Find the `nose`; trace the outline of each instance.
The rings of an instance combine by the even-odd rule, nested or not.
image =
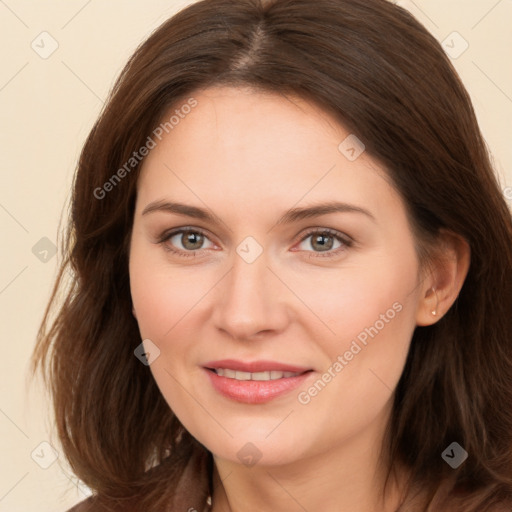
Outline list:
[[[216,328],[238,340],[260,339],[262,335],[276,335],[285,329],[289,321],[289,312],[286,301],[286,289],[269,266],[265,251],[254,262],[248,263],[237,254],[234,254],[233,266],[226,276],[216,288],[216,297],[212,319]]]

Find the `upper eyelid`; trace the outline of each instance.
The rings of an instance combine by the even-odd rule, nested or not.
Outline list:
[[[176,228],[163,231],[161,235],[159,236],[159,240],[167,240],[172,237],[178,234],[182,233],[191,232],[195,232],[203,235],[213,242],[210,236],[208,231],[201,228],[194,227],[190,226],[185,226],[187,227]]]

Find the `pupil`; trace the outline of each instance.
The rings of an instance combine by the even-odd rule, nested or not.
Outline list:
[[[314,244],[319,243],[320,244],[318,248],[322,251],[328,250],[332,248],[332,237],[320,234],[315,237],[314,238]],[[331,243],[330,244],[325,242],[326,239],[331,239]]]
[[[187,246],[188,242],[194,245],[194,238],[195,240],[195,244],[200,246],[202,241],[202,235],[197,233],[189,233],[185,235],[184,234],[185,240],[184,247],[191,249],[195,249],[199,248],[194,246],[192,247]]]

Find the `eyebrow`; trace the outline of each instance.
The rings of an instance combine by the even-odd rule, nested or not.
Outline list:
[[[346,203],[330,201],[332,202],[323,203],[306,207],[297,208],[293,208],[287,211],[275,224],[279,225],[291,223],[318,216],[335,213],[345,213],[347,212],[363,214],[376,223],[376,218],[370,211],[358,206]],[[194,206],[176,202],[162,200],[153,202],[147,205],[142,212],[142,216],[154,212],[164,212],[182,215],[202,220],[216,225],[218,222],[208,210]]]

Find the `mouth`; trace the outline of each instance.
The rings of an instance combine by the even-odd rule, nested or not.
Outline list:
[[[294,377],[301,375],[302,373],[279,371],[266,371],[250,373],[252,372],[238,371],[227,368],[206,368],[219,376],[242,381],[246,381],[250,380],[257,381],[268,381]]]
[[[223,396],[235,401],[250,404],[263,404],[292,391],[299,386],[313,373],[313,369],[268,361],[259,361],[248,363],[232,360],[219,361],[206,363],[204,368],[214,389]]]

